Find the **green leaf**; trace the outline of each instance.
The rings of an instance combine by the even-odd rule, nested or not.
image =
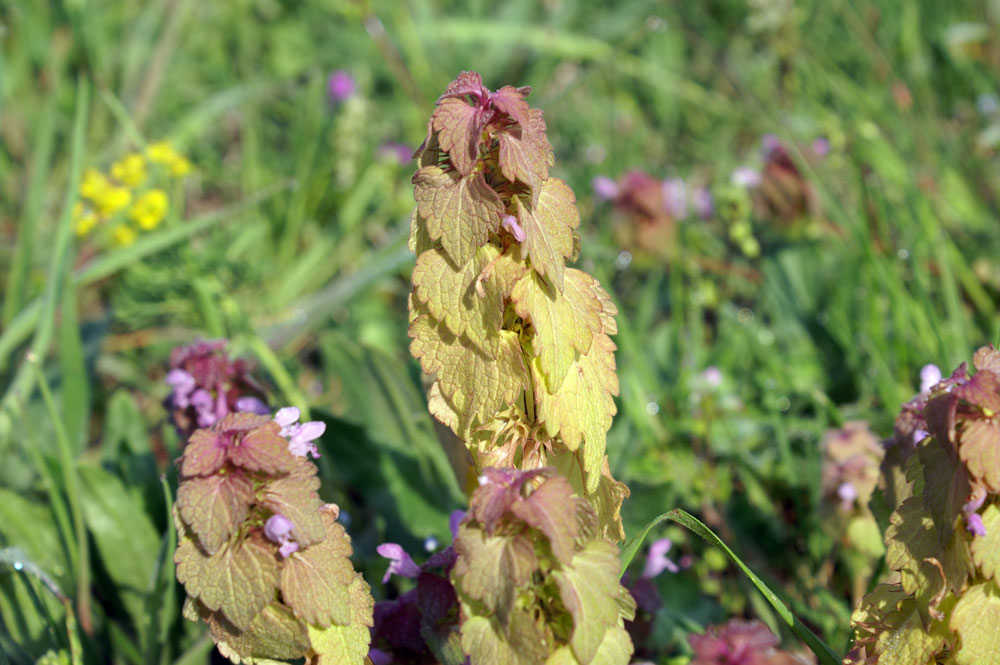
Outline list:
[[[309,665],[360,665],[365,662],[370,641],[369,627],[373,626],[373,601],[367,583],[358,575],[348,588],[351,611],[351,623],[346,626],[332,625],[328,628],[320,629],[309,625],[308,629],[312,656],[308,661]]]
[[[280,587],[283,600],[290,606],[296,615],[318,628],[324,628],[334,624],[343,626],[351,622],[350,598],[348,588],[357,575],[350,561],[352,550],[349,538],[341,525],[334,522],[328,511],[324,511],[324,518],[327,534],[323,541],[294,553],[284,562],[280,575]]]
[[[187,529],[183,529],[174,557],[177,579],[183,584],[188,595],[198,600],[210,611],[221,611],[230,622],[240,631],[248,630],[253,619],[273,598],[277,587],[278,569],[274,548],[256,540],[238,540],[209,556],[200,550]]]
[[[182,481],[178,487],[176,504],[183,520],[196,535],[199,545],[209,554],[215,553],[243,523],[254,500],[253,482],[242,472],[231,469],[227,471],[208,476],[194,477]]]
[[[546,278],[558,291],[562,291],[565,260],[574,254],[574,230],[580,225],[579,213],[575,205],[575,196],[571,188],[559,179],[550,178],[540,187],[537,203],[527,203],[520,197],[514,197],[515,215],[525,232],[525,239],[522,245],[522,250],[534,270]]]
[[[886,562],[891,569],[900,571],[902,586],[908,593],[918,595],[921,610],[926,606],[934,610],[944,596],[944,592],[949,589],[958,593],[964,585],[969,575],[974,573],[966,539],[960,532],[952,530],[948,541],[943,544],[939,541],[934,519],[927,509],[921,496],[909,497],[892,515],[885,539],[887,545]]]
[[[320,511],[323,505],[317,493],[320,483],[315,465],[300,458],[296,469],[288,475],[269,481],[266,485],[260,502],[275,513],[280,513],[291,521],[294,526],[292,534],[301,547],[308,547],[323,540],[326,535]]]
[[[503,322],[504,296],[499,280],[492,276],[479,280],[482,274],[500,255],[500,250],[490,243],[476,250],[475,257],[461,268],[455,267],[441,250],[432,249],[424,252],[418,256],[412,277],[414,292],[418,300],[425,305],[433,317],[444,324],[453,335],[460,336],[464,334],[481,349],[487,350],[487,339],[494,342]]]
[[[747,566],[735,554],[717,535],[695,517],[680,509],[675,509],[658,517],[654,522],[670,519],[687,528],[700,537],[722,550],[733,563],[737,565],[764,596],[785,623],[789,626],[793,633],[803,641],[817,657],[821,665],[839,665],[841,661],[831,648],[826,644],[798,619],[767,585]],[[652,523],[643,531],[643,536],[656,524]],[[637,550],[641,541],[635,545]]]
[[[627,590],[620,584],[618,575],[619,563],[617,547],[607,541],[595,540],[589,542],[582,551],[576,553],[570,566],[553,571],[553,576],[558,586],[563,604],[573,617],[574,623],[570,645],[579,663],[588,664],[593,661],[608,631],[621,626],[623,619],[633,619],[635,611],[635,602]]]
[[[428,234],[432,240],[441,240],[444,249],[455,264],[461,267],[470,259],[478,248],[486,244],[490,234],[498,229],[503,210],[503,206],[497,194],[486,182],[482,173],[473,173],[463,177],[456,171],[445,171],[436,166],[427,166],[419,170],[413,177],[414,193],[418,206],[419,215],[426,220]]]
[[[927,665],[934,662],[934,656],[944,647],[945,639],[939,630],[927,630],[917,609],[917,604],[897,585],[880,584],[864,598],[852,615],[851,622],[855,627],[858,642],[864,641],[869,656],[877,656],[879,665]]]
[[[531,323],[534,329],[531,348],[538,358],[546,388],[551,393],[558,391],[570,367],[578,355],[585,355],[590,351],[594,336],[602,331],[601,305],[593,289],[594,279],[582,271],[569,268],[565,274],[564,289],[557,291],[543,281],[536,272],[529,273],[516,284],[511,295],[518,316]]]
[[[958,665],[1000,665],[1000,643],[997,638],[998,627],[1000,627],[1000,588],[994,580],[983,584],[976,585],[963,592],[951,615],[950,627],[957,632],[961,640],[961,645],[954,657]]]
[[[137,627],[145,633],[147,621],[145,601],[146,593],[153,579],[157,557],[160,547],[160,538],[149,517],[144,511],[143,503],[135,490],[127,487],[119,478],[97,467],[81,465],[79,469],[82,485],[81,499],[85,521],[109,576],[123,595],[123,601]]]
[[[70,571],[52,511],[43,503],[27,498],[21,494],[5,488],[0,488],[0,533],[6,543],[15,544],[24,551],[28,558],[34,561],[38,566],[62,585],[68,584],[70,580]]]
[[[988,579],[1000,580],[1000,507],[996,504],[991,504],[984,509],[981,515],[986,532],[986,536],[977,536],[973,538],[970,548],[973,560],[983,576]]]

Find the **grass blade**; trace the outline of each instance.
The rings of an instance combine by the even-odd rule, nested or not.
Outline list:
[[[660,516],[654,521],[668,519],[685,527],[724,552],[731,561],[737,565],[756,587],[796,636],[800,638],[815,654],[822,665],[839,665],[841,660],[830,647],[798,619],[778,596],[712,531],[698,519],[683,510],[676,509]],[[643,531],[643,537],[648,531],[650,527]]]

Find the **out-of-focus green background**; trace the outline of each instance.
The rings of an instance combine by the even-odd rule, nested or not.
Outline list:
[[[0,654],[25,664],[49,650],[80,648],[88,663],[205,663],[212,645],[199,626],[180,620],[181,594],[173,581],[168,506],[179,443],[163,406],[169,351],[199,338],[227,338],[231,355],[248,358],[279,404],[296,404],[329,424],[321,449],[324,495],[347,513],[358,566],[383,597],[376,544],[392,539],[418,552],[429,536],[448,543],[447,514],[464,502],[426,411],[419,369],[407,352],[406,303],[413,258],[406,249],[413,165],[405,154],[421,142],[436,95],[462,70],[479,70],[488,86],[531,85],[530,103],[544,111],[557,161],[552,172],[575,188],[582,217],[580,265],[604,283],[619,306],[619,412],[607,441],[613,473],[633,490],[622,511],[629,533],[674,506],[697,513],[839,651],[848,645],[850,608],[878,568],[878,535],[844,540],[822,491],[823,435],[851,420],[866,420],[877,437],[889,437],[897,409],[919,389],[919,368],[933,362],[946,372],[1000,334],[1000,227],[997,216],[1000,133],[1000,2],[930,3],[765,0],[694,2],[627,1],[299,2],[273,0],[108,2],[6,0],[0,8]],[[665,607],[654,616],[649,658],[684,660],[686,632],[731,616],[756,616],[778,628],[770,609],[709,550],[668,528],[682,572],[657,578]],[[115,177],[134,203],[152,188],[164,192],[166,210],[130,217],[127,207],[101,221],[80,188],[124,158],[162,144],[174,151],[130,189],[125,165]],[[637,169],[650,175],[640,205],[623,175]],[[616,181],[617,200],[595,195],[594,178]],[[337,71],[342,88],[331,96],[330,77]]]

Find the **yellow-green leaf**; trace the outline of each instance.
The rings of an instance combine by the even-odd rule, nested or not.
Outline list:
[[[535,204],[520,197],[514,197],[516,218],[526,233],[522,248],[532,267],[551,282],[559,292],[563,290],[563,276],[565,261],[574,254],[574,230],[579,226],[580,218],[575,203],[575,196],[571,188],[558,178],[548,178],[538,190],[538,199]]]
[[[951,615],[950,627],[957,632],[961,640],[960,647],[955,656],[955,661],[960,665],[1000,665],[1000,640],[997,635],[1000,624],[1000,588],[995,581],[970,587],[961,595]]]
[[[584,272],[569,268],[565,274],[565,287],[561,292],[554,289],[533,272],[527,274],[515,284],[511,297],[518,315],[523,319],[531,322],[534,332],[532,347],[534,354],[538,356],[544,382],[548,392],[553,393],[559,389],[571,365],[579,354],[587,354],[590,350],[594,335],[602,330],[604,326],[601,315],[601,304],[593,289],[594,279]]]
[[[273,598],[277,585],[278,570],[274,550],[255,540],[242,540],[223,547],[213,555],[207,556],[200,550],[190,535],[185,532],[181,537],[174,558],[178,580],[183,584],[188,595],[197,599],[210,611],[221,611],[230,622],[240,631],[248,629],[253,619]]]
[[[456,337],[427,313],[416,318],[410,326],[411,352],[419,361],[424,372],[436,375],[441,391],[459,417],[461,429],[474,422],[485,423],[499,410],[519,398],[526,383],[526,375],[517,335],[509,331],[499,331],[495,356],[478,348],[466,337]]]
[[[368,585],[358,574],[347,589],[350,600],[351,616],[350,624],[345,626],[332,625],[326,628],[320,629],[310,625],[308,629],[309,637],[312,647],[310,656],[307,661],[311,665],[360,665],[365,662],[370,641],[370,628],[373,624],[373,602]]]
[[[977,536],[972,539],[971,550],[974,562],[979,568],[982,575],[988,579],[1000,580],[1000,508],[995,503],[986,507],[981,516],[986,532],[986,536]]]
[[[419,301],[424,304],[435,319],[444,323],[452,334],[459,336],[465,335],[479,347],[485,350],[489,339],[494,342],[502,323],[504,307],[502,286],[493,274],[479,278],[488,267],[492,270],[492,264],[500,255],[500,250],[492,244],[487,244],[476,251],[474,258],[462,267],[455,266],[441,250],[429,249],[418,256],[412,277],[415,292]]]
[[[426,166],[417,171],[413,178],[419,215],[426,220],[429,237],[433,240],[441,240],[444,249],[455,264],[462,267],[471,258],[477,249],[487,243],[490,232],[498,229],[503,208],[500,198],[486,182],[482,174],[477,172],[464,176],[453,170],[446,171],[436,166]]]

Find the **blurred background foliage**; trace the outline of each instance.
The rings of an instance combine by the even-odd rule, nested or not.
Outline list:
[[[169,507],[180,443],[164,408],[169,351],[199,338],[227,338],[231,355],[248,358],[277,405],[293,404],[328,422],[320,463],[325,499],[341,504],[361,569],[378,597],[391,593],[376,581],[386,567],[373,550],[386,539],[429,550],[448,543],[447,514],[465,501],[426,409],[420,370],[407,352],[406,302],[413,259],[406,249],[413,166],[406,154],[422,140],[435,97],[462,69],[478,70],[489,86],[532,85],[531,103],[545,111],[558,175],[574,187],[583,219],[581,265],[608,287],[619,307],[619,413],[608,439],[612,470],[633,489],[622,513],[629,533],[673,506],[698,514],[839,651],[847,647],[851,606],[879,569],[879,535],[851,539],[831,520],[822,478],[824,434],[858,419],[886,438],[899,406],[918,390],[920,366],[934,362],[948,372],[978,346],[997,339],[999,286],[1000,4],[756,0],[584,2],[580,0],[297,2],[275,0],[114,2],[9,0],[0,3],[0,556],[0,654],[25,664],[50,651],[50,662],[205,663],[213,645],[198,626],[182,621],[172,570]],[[684,634],[730,616],[757,616],[777,630],[775,616],[715,552],[667,528],[684,569],[656,579],[662,599],[643,653],[662,662],[689,654]],[[114,164],[159,145],[190,162],[190,172],[155,176],[167,202],[155,220],[120,214],[104,224],[132,224],[134,235],[80,231],[88,169],[114,176]],[[624,175],[643,170],[656,185],[651,205]],[[711,208],[679,205],[677,197],[707,195]]]

